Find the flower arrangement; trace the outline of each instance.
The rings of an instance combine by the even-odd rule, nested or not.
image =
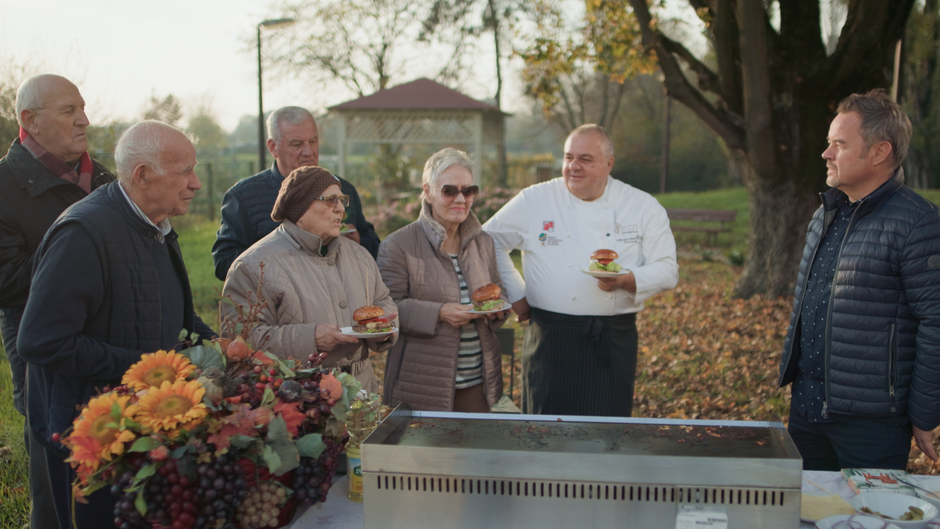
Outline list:
[[[235,340],[219,339],[182,350],[146,354],[124,374],[121,385],[91,399],[61,441],[72,452],[68,460],[78,473],[72,490],[77,501],[107,485],[117,500],[114,513],[116,526],[122,529],[238,528],[278,527],[289,522],[297,504],[307,505],[326,500],[339,454],[348,437],[345,426],[346,414],[361,386],[352,375],[321,368],[325,353],[311,355],[303,367],[298,360],[282,360],[266,352],[254,350],[240,334]],[[240,313],[238,333],[247,335],[247,322],[258,304]],[[180,340],[189,345],[195,337],[182,335]]]

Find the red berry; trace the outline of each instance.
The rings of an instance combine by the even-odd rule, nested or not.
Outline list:
[[[58,443],[59,442],[61,437],[59,433],[58,432],[51,434],[51,440],[56,443]]]
[[[255,374],[261,374],[263,370],[263,368],[259,365],[257,366],[255,366],[253,370]]]
[[[269,375],[273,376],[277,374],[277,372],[275,368],[270,368],[268,371]]]

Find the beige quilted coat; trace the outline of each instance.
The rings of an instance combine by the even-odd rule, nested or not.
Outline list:
[[[326,257],[320,255],[321,239],[286,220],[277,229],[253,245],[236,259],[229,271],[223,289],[223,296],[230,296],[237,303],[247,307],[250,292],[252,300],[260,282],[261,264],[265,263],[263,293],[268,305],[259,315],[260,323],[251,332],[251,342],[282,358],[292,357],[305,361],[311,353],[316,352],[315,331],[317,324],[333,324],[346,328],[353,324],[352,313],[363,305],[375,305],[393,313],[397,310],[370,254],[361,246],[345,237],[338,237],[329,243]],[[378,386],[364,341],[357,344],[343,344],[328,352],[324,366],[351,366],[351,372],[369,392],[378,392]],[[235,313],[234,306],[223,304],[223,317],[232,317]],[[393,345],[391,340],[376,349],[383,352]]]
[[[425,201],[417,221],[389,235],[379,246],[378,264],[383,279],[399,309],[401,336],[389,353],[386,368],[383,399],[390,407],[406,401],[416,410],[449,411],[453,409],[460,330],[438,320],[443,303],[460,302],[460,292],[456,274],[451,258],[441,248],[445,235],[444,228],[430,216],[430,204]],[[492,282],[501,286],[492,238],[483,231],[473,212],[459,227],[461,241],[458,262],[471,293],[484,284]],[[504,321],[479,318],[475,321],[483,350],[484,393],[491,408],[502,397],[501,351],[494,332]]]

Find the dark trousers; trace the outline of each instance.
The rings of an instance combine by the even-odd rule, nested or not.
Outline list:
[[[20,356],[17,350],[16,345],[19,324],[23,314],[23,308],[0,308],[0,333],[2,337],[4,349],[11,368],[12,378],[13,400],[15,409],[22,415],[26,416],[25,396],[26,372],[26,363]]]
[[[24,445],[28,458],[28,471],[30,504],[29,525],[30,529],[53,529],[59,526],[50,489],[42,447],[33,437],[27,421],[24,421]],[[26,413],[26,372],[27,366],[18,353],[16,346],[18,329],[23,312],[23,308],[0,308],[0,328],[5,352],[11,366],[14,408],[25,417]]]
[[[560,415],[631,416],[637,358],[638,339],[634,314],[611,316],[573,316],[532,308],[530,324],[527,329],[521,354],[522,368],[522,405],[524,413]]]
[[[41,454],[45,456],[48,471],[50,488],[54,502],[54,506],[57,517],[61,522],[57,525],[61,529],[72,529],[72,496],[71,487],[76,478],[76,473],[69,464],[65,462],[63,458],[49,449],[44,447]],[[75,526],[79,529],[101,529],[114,527],[114,508],[117,500],[110,492],[110,487],[105,486],[87,497],[88,503],[75,502]]]
[[[885,417],[864,417],[841,415],[830,415],[835,418],[832,422],[811,423],[799,412],[791,407],[788,430],[802,457],[804,470],[838,471],[845,468],[873,468],[905,470],[911,449],[912,425],[905,416]]]

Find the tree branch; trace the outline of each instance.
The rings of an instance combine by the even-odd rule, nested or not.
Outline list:
[[[725,141],[729,148],[742,149],[746,145],[743,127],[738,124],[742,121],[740,117],[736,118],[728,112],[717,108],[689,83],[674,56],[663,43],[664,35],[659,31],[651,28],[652,17],[645,0],[629,0],[642,32],[642,42],[644,47],[655,52],[665,79],[664,84],[668,93],[691,110],[708,126]]]
[[[828,64],[815,74],[821,77],[821,85],[836,98],[846,97],[852,90],[845,87],[867,84],[873,87],[886,87],[890,82],[887,72],[884,67],[885,61],[880,59],[888,53],[893,57],[894,48],[886,49],[885,43],[898,41],[903,34],[906,22],[915,0],[898,0],[894,2],[884,2],[880,0],[850,0],[847,18],[839,39],[835,53],[829,57]],[[893,64],[893,58],[886,63]],[[861,84],[858,79],[865,79]]]
[[[681,44],[663,35],[660,38],[663,46],[668,52],[681,58],[697,76],[698,85],[701,90],[712,92],[721,95],[719,92],[719,82],[718,77],[714,72],[701,62],[686,48]]]
[[[757,173],[768,177],[779,173],[776,144],[773,125],[773,110],[771,102],[772,92],[766,26],[766,12],[760,0],[737,0],[736,10],[741,42],[741,69],[746,120],[746,130],[749,160]]]

